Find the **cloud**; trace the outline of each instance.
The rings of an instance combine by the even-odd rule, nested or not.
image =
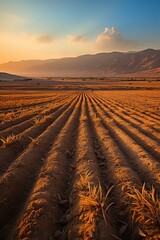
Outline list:
[[[104,31],[98,35],[96,39],[95,48],[99,50],[110,51],[125,51],[137,49],[138,45],[138,42],[136,41],[127,39],[122,36],[115,27],[110,28],[112,29],[106,27]]]
[[[76,43],[82,43],[86,42],[86,38],[82,36],[78,35],[80,36],[69,35],[71,36],[68,36],[68,38],[69,42]]]
[[[52,43],[55,39],[54,37],[48,34],[36,35],[33,34],[33,33],[27,32],[29,33],[24,33],[22,34],[23,36],[26,40],[34,42],[40,44],[44,44],[46,45]]]
[[[55,40],[54,44],[42,44],[38,43],[36,39],[39,35],[34,35],[30,33],[22,33],[18,34],[14,33],[6,33],[0,32],[0,53],[1,51],[0,58],[0,62],[14,61],[18,61],[24,59],[46,59],[55,57],[59,57],[59,55],[58,54],[61,48],[61,44]],[[56,56],[55,54],[56,51]]]
[[[39,35],[41,36],[37,36],[35,39],[38,43],[45,44],[50,44],[54,39],[52,36],[48,35]]]

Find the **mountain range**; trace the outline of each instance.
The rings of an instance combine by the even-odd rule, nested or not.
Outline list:
[[[11,62],[0,64],[0,71],[16,74],[31,76],[38,76],[47,77],[51,76],[56,77],[86,77],[90,76],[93,77],[99,76],[134,75],[142,76],[151,75],[160,76],[160,50],[147,49],[142,51],[136,52],[129,52],[125,53],[121,52],[103,53],[100,53],[92,55],[84,55],[76,57],[67,57],[59,59],[39,60],[24,60],[15,62]]]
[[[3,72],[0,72],[0,81],[23,81],[27,79],[21,76],[16,75]]]

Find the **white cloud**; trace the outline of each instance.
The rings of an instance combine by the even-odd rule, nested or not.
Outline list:
[[[86,42],[86,38],[82,36],[78,35],[80,36],[71,35],[69,36],[68,37],[69,42],[76,43],[82,43]]]
[[[46,44],[50,44],[54,39],[52,36],[48,35],[41,35],[39,36],[38,36],[35,38],[38,43]]]
[[[100,33],[97,37],[96,40],[95,47],[97,50],[112,51],[125,51],[137,49],[138,45],[138,42],[124,38],[118,31],[115,27],[110,28],[105,28],[104,32]]]

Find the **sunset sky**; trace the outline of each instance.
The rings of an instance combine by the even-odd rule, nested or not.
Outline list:
[[[160,0],[78,0],[0,0],[0,63],[25,59],[45,59],[58,58],[68,56],[76,56],[84,54],[93,54],[98,52],[127,51],[139,50],[147,48],[151,48],[160,49]]]

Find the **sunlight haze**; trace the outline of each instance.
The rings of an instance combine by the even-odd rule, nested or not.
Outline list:
[[[11,61],[15,61],[27,59],[51,59],[69,56],[76,56],[86,54],[92,54],[100,52],[124,51],[131,51],[140,50],[148,48],[160,49],[160,33],[159,29],[160,23],[160,17],[159,13],[160,5],[160,1],[156,0],[143,0],[139,1],[117,0],[84,1],[62,0],[37,0],[33,1],[17,0],[0,0],[0,63]]]

